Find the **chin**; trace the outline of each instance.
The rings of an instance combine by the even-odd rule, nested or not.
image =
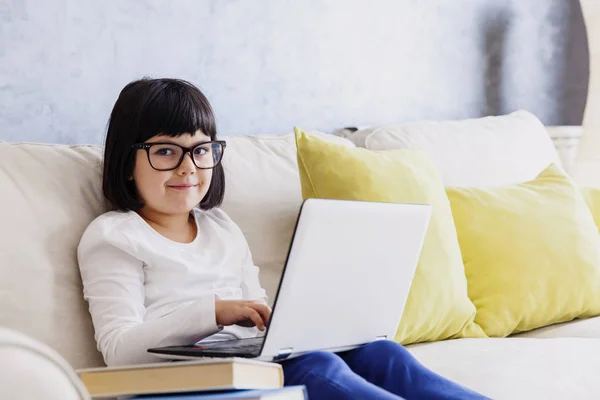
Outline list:
[[[198,207],[200,203],[201,199],[195,202],[189,202],[184,205],[182,205],[179,207],[177,207],[179,212],[182,213],[191,211],[194,208]]]
[[[165,213],[173,215],[178,214],[188,213],[194,208],[198,206],[201,200],[201,199],[197,201],[193,200],[186,201],[186,200],[182,201],[178,201],[177,203],[170,202],[161,207],[165,212]]]

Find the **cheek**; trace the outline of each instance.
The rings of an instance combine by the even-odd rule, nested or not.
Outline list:
[[[213,176],[212,170],[201,170],[202,182],[203,189],[204,187],[207,191],[209,187],[212,179],[212,174]]]
[[[162,176],[166,174],[152,169],[146,159],[142,159],[138,158],[136,161],[133,176],[134,182],[141,200],[145,202],[152,202],[152,198],[163,191],[164,191],[164,182],[169,178]]]

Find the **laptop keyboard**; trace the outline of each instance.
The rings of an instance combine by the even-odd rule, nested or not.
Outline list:
[[[259,353],[264,341],[264,337],[257,337],[255,338],[251,338],[235,340],[220,341],[200,343],[200,344],[194,346],[197,350],[210,351],[218,350],[219,353],[248,353],[252,354]]]

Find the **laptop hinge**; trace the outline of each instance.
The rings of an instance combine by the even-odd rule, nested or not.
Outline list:
[[[281,349],[273,359],[275,361],[277,361],[285,359],[291,355],[293,351],[293,348],[289,347],[291,348],[285,348]]]
[[[378,340],[385,340],[387,339],[387,335],[381,335],[383,336],[378,336],[374,339],[377,341]]]

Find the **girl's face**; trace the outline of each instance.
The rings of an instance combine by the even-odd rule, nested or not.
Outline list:
[[[146,151],[139,150],[136,154],[133,173],[132,177],[144,206],[141,211],[169,215],[186,214],[199,204],[206,194],[210,186],[212,175],[212,169],[200,169],[196,167],[188,153],[184,156],[180,166],[173,170],[165,171],[157,171],[150,165]],[[171,137],[164,135],[156,135],[145,142],[149,144],[158,142],[176,144],[187,148],[212,139],[199,130],[192,134],[185,134],[178,137]]]

